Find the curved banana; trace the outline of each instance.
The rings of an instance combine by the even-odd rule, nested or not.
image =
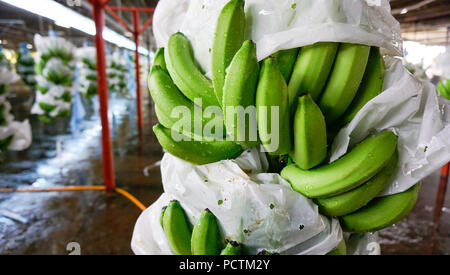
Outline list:
[[[237,242],[233,241],[229,241],[226,246],[221,252],[220,255],[241,255],[242,253],[241,249],[241,245]]]
[[[195,123],[201,123],[200,127],[200,133],[195,137],[199,137],[203,136],[203,130],[204,126],[216,119],[218,123],[222,124],[223,118],[221,113],[219,112],[215,118],[206,118],[203,116],[197,115],[202,113],[202,109],[193,103],[182,94],[175,85],[167,72],[158,65],[154,65],[148,79],[148,87],[156,107],[155,109],[158,119],[165,127],[170,128],[178,132],[182,132],[183,134],[188,135],[195,133]],[[189,114],[190,126],[188,128],[186,124],[182,124],[182,129],[173,129],[174,126],[181,118],[172,117],[171,114],[177,107],[181,111],[185,111],[187,116]],[[224,132],[219,135],[223,137],[225,133],[225,129],[220,129]]]
[[[193,255],[219,255],[221,251],[220,230],[215,216],[209,209],[205,209],[202,213],[200,217],[195,225],[192,233],[191,244],[191,250]]]
[[[164,206],[161,210],[160,219],[160,223],[162,228],[164,229],[164,222],[162,221],[164,221],[163,217],[164,219],[164,215],[167,208],[167,206]]]
[[[294,104],[299,95],[306,93],[310,93],[312,98],[317,101],[325,85],[331,70],[339,44],[335,42],[320,42],[310,45],[301,48],[296,61],[291,78],[288,85],[289,97],[290,105]]]
[[[284,168],[281,172],[281,176],[289,182],[294,190],[310,198],[320,198],[338,195],[355,188],[367,181],[384,168],[394,153],[397,145],[397,137],[393,133],[388,131],[370,137],[354,147],[351,151],[339,159],[331,163],[309,170],[304,170],[295,165],[290,165]]]
[[[290,125],[290,118],[288,99],[287,86],[279,67],[277,59],[273,57],[269,57],[264,60],[261,70],[256,95],[256,104],[258,128],[259,137],[262,143],[269,154],[276,155],[281,155],[288,154],[291,146]]]
[[[348,124],[365,104],[378,95],[382,92],[385,71],[385,67],[383,58],[378,47],[371,47],[370,53],[366,69],[360,86],[355,97],[346,111],[343,116],[339,118],[340,125]]]
[[[241,146],[233,142],[224,140],[216,141],[196,141],[191,137],[180,137],[183,139],[179,141],[174,140],[172,130],[158,124],[153,127],[153,130],[161,146],[171,154],[186,161],[197,165],[201,165],[215,162],[227,159],[233,159],[240,155],[243,151]]]
[[[160,67],[165,71],[167,72],[167,68],[164,55],[164,48],[159,48],[155,54],[153,61],[152,66],[150,73],[152,73],[151,72],[155,66],[159,66]]]
[[[343,238],[336,248],[331,251],[326,254],[328,255],[347,255],[346,243],[344,238]]]
[[[185,96],[194,102],[196,98],[201,98],[204,109],[208,106],[220,106],[217,100],[212,83],[199,69],[196,64],[192,47],[188,38],[182,33],[179,32],[172,35],[169,39],[167,47],[164,51],[167,68],[173,81]]]
[[[309,94],[301,96],[298,100],[298,104],[294,118],[293,128],[294,126],[294,147],[290,155],[298,167],[305,170],[311,169],[324,161],[327,155],[327,136],[325,120],[321,111]]]
[[[343,216],[356,211],[366,205],[382,191],[389,183],[397,167],[398,158],[398,154],[396,151],[388,163],[385,168],[364,184],[354,189],[343,194],[327,198],[317,199],[316,202],[318,205],[321,213],[328,216]]]
[[[212,77],[215,94],[221,106],[223,101],[223,87],[225,82],[226,70],[230,64],[234,56],[241,46],[244,41],[245,31],[245,23],[244,0],[230,0],[224,7],[221,12],[217,21],[212,50]]]
[[[419,183],[404,192],[375,199],[363,208],[353,213],[340,218],[340,222],[342,227],[345,232],[354,232],[356,233],[371,232],[377,231],[390,226],[401,220],[413,209],[418,197],[420,187],[420,183]]]
[[[437,86],[437,90],[441,96],[445,97],[445,98],[450,100],[450,80],[443,80],[439,82]]]
[[[223,108],[226,130],[231,139],[240,144],[245,148],[250,148],[259,144],[257,137],[257,127],[255,101],[255,95],[259,72],[259,66],[256,55],[256,45],[251,41],[247,39],[234,57],[228,69],[223,90]],[[249,111],[248,115],[243,111]]]
[[[319,101],[319,105],[326,119],[327,124],[331,124],[345,112],[354,98],[362,80],[368,60],[370,50],[370,46],[356,44],[342,43],[340,46],[336,55],[335,62],[323,93]]]
[[[298,48],[292,48],[294,49],[283,50],[279,51],[271,56],[277,58],[280,68],[281,73],[285,79],[286,83],[289,83],[298,55],[300,49]]]
[[[169,204],[164,212],[163,219],[163,228],[165,232],[171,247],[174,253],[178,255],[191,255],[191,227],[184,211],[179,202],[173,199]]]

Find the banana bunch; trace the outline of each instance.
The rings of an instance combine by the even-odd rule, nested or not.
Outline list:
[[[444,79],[439,82],[437,86],[437,90],[441,96],[442,96],[450,100],[450,79]]]
[[[379,48],[367,45],[333,42],[321,42],[299,48],[282,50],[258,62],[256,55],[256,44],[249,40],[245,40],[246,26],[243,0],[230,0],[219,14],[212,49],[212,80],[206,77],[196,63],[192,47],[188,38],[180,32],[171,35],[166,49],[160,48],[156,54],[149,76],[148,86],[155,104],[156,114],[160,123],[153,128],[156,136],[164,149],[182,159],[195,164],[204,164],[237,157],[245,149],[260,145],[265,150],[272,165],[291,185],[295,191],[315,200],[322,214],[340,218],[342,226],[348,232],[362,232],[375,231],[391,225],[405,217],[415,204],[420,183],[403,193],[377,198],[380,193],[391,181],[397,169],[398,159],[396,134],[388,131],[371,135],[351,149],[348,153],[332,163],[327,163],[329,145],[341,128],[348,124],[364,106],[368,102],[382,92],[385,70],[385,66]],[[173,228],[186,231],[178,236],[191,236],[192,242],[184,241],[183,249],[177,247],[171,242],[174,251],[204,254],[220,252],[221,245],[216,242],[219,235],[215,219],[209,211],[205,211],[192,232],[186,220]],[[175,110],[180,108],[195,116],[180,120]],[[178,235],[172,232],[168,221],[164,217],[163,224],[167,234]],[[330,254],[340,254],[346,249],[343,242]],[[234,251],[237,247],[230,241],[224,250]],[[212,116],[200,116],[203,111]]]
[[[162,209],[160,219],[162,227],[166,235],[173,252],[178,255],[241,255],[242,246],[237,242],[227,240],[222,243],[221,234],[216,217],[209,209],[205,209],[201,214],[195,225],[192,227],[186,214],[178,201],[172,200],[168,206]]]

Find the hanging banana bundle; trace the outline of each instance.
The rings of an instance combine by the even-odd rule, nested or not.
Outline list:
[[[18,81],[19,80],[19,76],[11,70],[12,67],[10,62],[4,57],[2,48],[0,46],[0,153],[8,150],[19,151],[26,149],[31,145],[31,128],[28,120],[21,122],[15,120],[14,116],[11,112],[11,105],[8,99],[8,85]]]
[[[37,114],[40,120],[46,123],[52,123],[56,117],[69,117],[71,114],[73,88],[74,62],[74,46],[69,42],[63,38],[59,37],[42,37],[39,35],[35,35],[34,43],[38,53],[38,55],[35,67],[37,75],[36,77],[37,85],[36,101],[31,111],[33,114]]]
[[[21,43],[19,48],[16,69],[17,71],[24,83],[29,86],[32,90],[34,90],[36,85],[35,72],[34,68],[35,64],[34,59],[31,54],[28,48],[27,47],[28,43]]]
[[[81,94],[85,97],[89,99],[97,95],[98,91],[97,79],[96,62],[96,51],[95,47],[84,47],[76,50],[76,57],[77,61],[76,65],[78,74],[79,89]]]
[[[382,94],[386,70],[386,64],[379,47],[357,43],[321,41],[300,47],[280,50],[258,61],[257,43],[246,39],[251,26],[246,26],[245,0],[231,0],[226,3],[217,19],[212,47],[209,51],[211,58],[211,76],[204,74],[194,53],[193,42],[185,34],[178,32],[170,36],[165,47],[156,52],[148,79],[148,86],[159,122],[153,129],[160,144],[171,155],[195,165],[203,165],[239,157],[244,150],[259,146],[276,165],[281,177],[287,181],[293,190],[310,199],[317,205],[321,214],[338,219],[343,230],[350,233],[375,232],[390,226],[404,218],[413,208],[418,197],[420,183],[412,184],[410,188],[394,194],[379,196],[392,183],[399,168],[398,133],[387,130],[368,132],[359,143],[352,145],[347,152],[336,160],[330,161],[331,145],[339,131],[350,124],[367,103]],[[172,201],[167,207],[162,209],[161,223],[173,252],[177,254],[223,254],[230,255],[242,253],[241,245],[232,240],[225,241],[216,225],[215,216],[208,210],[204,210],[193,229],[178,201]],[[345,240],[329,254],[345,254]],[[446,85],[449,81],[439,84],[443,92]]]

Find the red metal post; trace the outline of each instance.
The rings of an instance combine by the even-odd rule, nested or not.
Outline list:
[[[142,119],[141,100],[141,95],[140,74],[139,53],[138,49],[139,47],[139,13],[138,9],[133,11],[134,21],[134,38],[136,46],[135,54],[136,70],[137,95],[137,105],[138,125],[139,133],[141,134],[142,125],[143,125]]]
[[[96,33],[95,40],[97,52],[97,59],[98,89],[100,108],[100,114],[102,129],[102,153],[103,165],[104,183],[108,191],[115,189],[115,179],[113,163],[113,158],[108,116],[108,94],[106,70],[105,51],[105,42],[103,38],[104,20],[104,7],[108,1],[95,0],[91,0],[93,7],[93,15],[96,27]]]

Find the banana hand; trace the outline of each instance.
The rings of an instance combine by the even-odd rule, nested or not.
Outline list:
[[[356,188],[371,178],[385,167],[395,151],[397,144],[397,137],[391,132],[384,132],[368,138],[356,146],[348,153],[339,159],[331,163],[309,170],[304,170],[294,165],[289,165],[282,170],[281,176],[289,182],[294,190],[310,198],[320,198],[334,196]]]

